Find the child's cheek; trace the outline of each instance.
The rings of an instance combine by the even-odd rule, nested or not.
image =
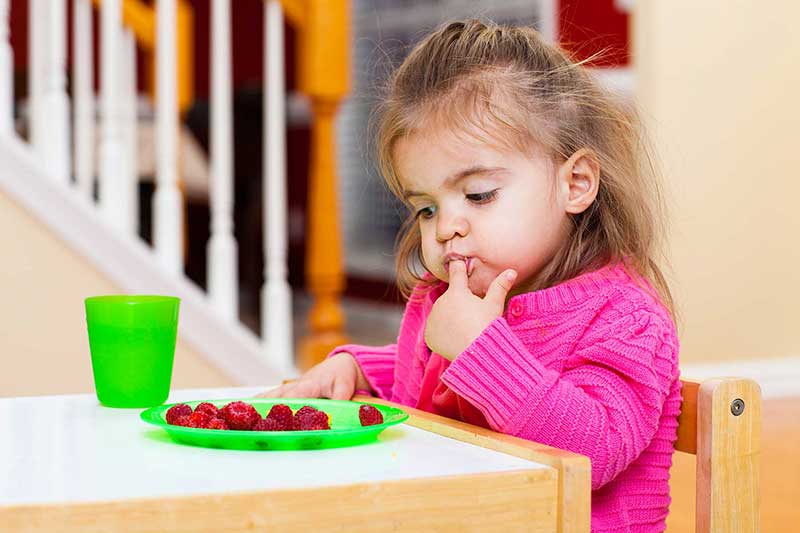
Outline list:
[[[429,272],[441,281],[448,282],[448,278],[447,273],[444,269],[441,258],[435,253],[428,253],[423,245],[422,255],[426,266]]]

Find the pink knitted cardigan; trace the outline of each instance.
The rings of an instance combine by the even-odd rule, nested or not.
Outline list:
[[[481,411],[494,430],[589,456],[592,466],[592,531],[663,531],[670,501],[668,483],[681,400],[678,361],[679,345],[674,323],[645,280],[632,278],[622,265],[611,265],[544,290],[513,296],[503,316],[496,319],[440,376],[447,387]],[[431,353],[424,341],[424,327],[433,302],[447,288],[443,283],[425,290],[417,288],[408,301],[396,344],[379,347],[346,345],[333,351],[353,353],[373,390],[382,398],[413,407],[417,406],[422,378]]]

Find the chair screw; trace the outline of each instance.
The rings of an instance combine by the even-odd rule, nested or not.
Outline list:
[[[734,416],[738,416],[742,414],[745,408],[745,404],[743,400],[739,398],[736,399],[731,402],[731,411]]]

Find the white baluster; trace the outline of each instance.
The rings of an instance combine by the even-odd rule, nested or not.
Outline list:
[[[9,0],[0,0],[0,136],[9,136],[14,132],[13,123],[13,58],[9,35]]]
[[[125,155],[123,125],[123,102],[121,96],[121,6],[120,0],[103,0],[101,8],[101,73],[101,135],[99,151],[99,201],[102,213],[107,222],[122,234],[126,234],[126,223],[123,210],[125,199],[124,175],[121,171],[120,165]]]
[[[211,151],[211,236],[207,251],[209,267],[208,274],[208,285],[210,298],[214,306],[225,317],[234,321],[238,316],[237,245],[233,235],[233,193],[232,160],[233,140],[231,123],[232,117],[231,86],[230,9],[229,0],[212,0],[211,78]]]
[[[70,155],[69,106],[66,90],[65,62],[66,46],[65,0],[51,0],[41,4],[34,2],[35,11],[43,16],[41,20],[36,20],[31,24],[42,26],[35,34],[36,46],[35,55],[40,61],[36,69],[37,83],[41,91],[35,96],[34,103],[38,107],[33,117],[35,123],[35,143],[51,176],[59,183],[68,184],[70,177]]]
[[[157,0],[157,52],[156,133],[157,175],[154,201],[154,243],[160,263],[169,272],[176,274],[182,272],[182,233],[183,229],[182,200],[177,187],[177,149],[178,119],[176,77],[176,0]]]
[[[95,132],[92,43],[93,30],[92,25],[92,8],[89,0],[75,0],[73,7],[73,66],[72,89],[74,124],[74,163],[76,184],[82,198],[92,202],[93,195]]]
[[[287,279],[287,224],[285,109],[283,22],[282,9],[278,0],[270,0],[265,3],[264,24],[265,40],[263,81],[264,89],[263,121],[264,125],[263,176],[264,193],[265,283],[261,292],[262,325],[261,329],[268,356],[272,362],[287,372],[293,372],[294,364],[292,329],[291,292]]]
[[[45,20],[47,13],[47,5],[46,0],[30,0],[28,18],[28,49],[29,55],[27,112],[28,128],[28,139],[34,150],[41,154],[43,149],[42,109],[43,79],[43,70],[45,59],[45,48],[46,44],[43,39],[46,33]]]
[[[545,39],[551,43],[558,43],[559,39],[558,16],[559,18],[559,0],[539,0],[538,4],[539,16],[539,20],[538,29]]]
[[[138,123],[136,56],[136,43],[134,34],[131,30],[125,29],[122,34],[120,55],[122,68],[121,76],[122,80],[122,127],[123,151],[124,155],[120,169],[123,192],[121,196],[120,217],[125,233],[131,235],[138,235],[138,211],[139,191],[137,158],[138,154],[137,146],[138,142]]]

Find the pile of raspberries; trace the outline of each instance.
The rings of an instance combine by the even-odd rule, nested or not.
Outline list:
[[[293,413],[292,409],[284,404],[273,405],[266,417],[262,418],[253,406],[241,401],[233,401],[220,408],[208,402],[201,403],[193,410],[187,403],[176,404],[167,411],[166,418],[168,424],[194,428],[254,431],[293,431],[330,430],[330,418],[328,414],[308,405],[302,407]],[[383,420],[382,413],[372,406],[362,405],[359,411],[359,417],[362,425],[381,424]]]

